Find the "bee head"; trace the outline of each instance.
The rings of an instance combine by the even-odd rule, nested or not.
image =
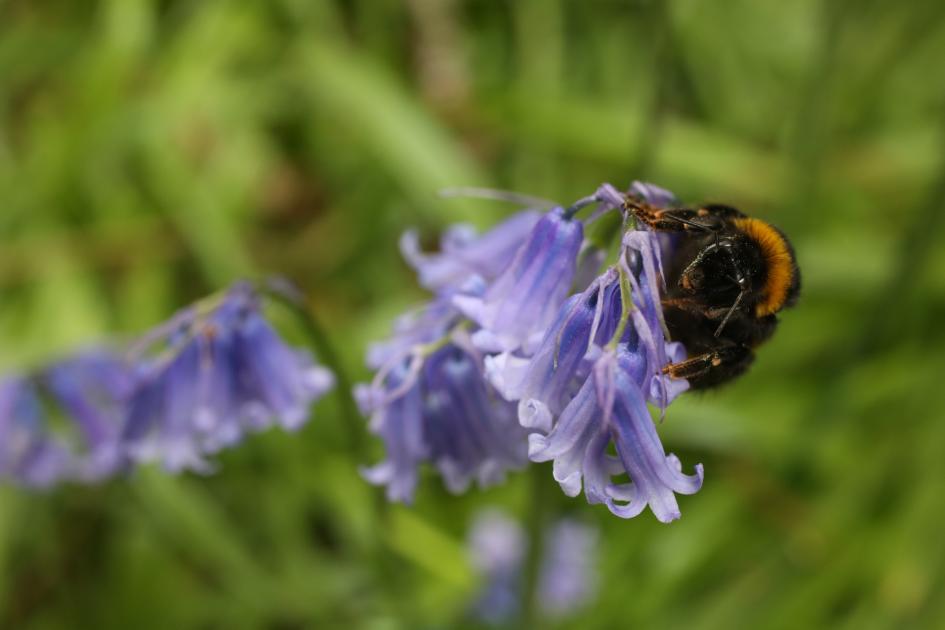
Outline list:
[[[710,306],[723,306],[731,303],[741,293],[749,293],[756,282],[755,278],[757,266],[750,248],[737,237],[711,238],[680,275],[678,282],[680,289]]]

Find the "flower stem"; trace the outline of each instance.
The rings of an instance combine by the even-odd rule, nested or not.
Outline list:
[[[549,498],[546,491],[549,484],[548,466],[531,464],[529,468],[529,492],[531,500],[526,522],[527,544],[527,552],[523,583],[520,628],[532,628],[539,627],[539,588],[541,565],[544,549],[544,534],[547,528]]]
[[[266,283],[261,289],[270,297],[286,307],[296,317],[318,358],[334,373],[336,381],[335,393],[340,409],[344,430],[347,434],[348,448],[353,455],[360,457],[364,440],[364,423],[353,396],[353,384],[325,330],[319,323],[305,303],[303,298],[292,290],[286,290],[279,284]]]
[[[621,315],[620,320],[613,336],[608,344],[611,349],[616,348],[625,332],[633,305],[631,298],[631,289],[629,277],[622,265],[618,265],[618,269],[620,285],[621,301]]]

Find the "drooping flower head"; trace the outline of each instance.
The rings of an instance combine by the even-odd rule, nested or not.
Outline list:
[[[592,601],[597,592],[599,579],[597,560],[599,532],[588,524],[575,519],[565,518],[553,524],[546,536],[538,586],[538,598],[542,612],[548,618],[561,618],[573,613]]]
[[[589,503],[604,503],[615,515],[625,518],[636,516],[648,505],[660,521],[669,522],[680,516],[674,493],[692,494],[702,486],[702,467],[697,465],[695,475],[682,475],[679,459],[664,452],[648,407],[648,401],[663,410],[686,386],[685,381],[673,381],[660,372],[668,362],[685,358],[685,351],[678,343],[667,344],[662,331],[657,284],[659,266],[658,250],[649,232],[633,232],[623,242],[621,273],[631,283],[631,312],[625,315],[636,334],[615,339],[602,350],[589,356],[592,361],[588,376],[547,435],[535,434],[530,435],[529,456],[534,461],[554,461],[554,475],[567,495],[574,496],[583,488]],[[626,473],[631,483],[614,485],[612,477]],[[607,453],[612,443],[616,451],[616,459]],[[626,260],[634,260],[638,269],[634,270]]]
[[[460,336],[434,349],[418,347],[386,370],[382,370],[372,384],[359,386],[355,393],[363,412],[371,417],[370,429],[383,438],[387,449],[387,459],[364,471],[365,478],[374,484],[386,486],[388,499],[409,503],[413,498],[418,479],[418,467],[427,460],[438,470],[448,490],[454,493],[462,492],[474,481],[483,488],[503,480],[506,470],[522,467],[526,460],[526,432],[517,424],[514,405],[499,397],[482,375],[481,358],[468,342],[463,342]]]
[[[359,390],[373,428],[388,444],[388,460],[368,472],[370,480],[387,485],[390,498],[409,499],[417,482],[416,467],[422,461],[436,462],[451,488],[460,489],[495,462],[509,461],[489,435],[504,434],[506,444],[518,439],[504,419],[511,410],[529,436],[529,457],[534,461],[554,460],[554,476],[571,497],[583,490],[590,503],[604,503],[613,513],[628,519],[649,505],[659,520],[670,521],[680,516],[674,493],[693,493],[701,487],[701,466],[694,475],[682,475],[679,460],[663,451],[649,407],[663,413],[671,401],[688,386],[685,380],[664,377],[663,368],[686,357],[684,348],[667,340],[660,293],[664,286],[661,252],[673,244],[642,228],[622,232],[617,258],[608,262],[602,248],[590,249],[584,241],[584,225],[605,213],[624,210],[626,196],[607,184],[568,208],[554,208],[534,221],[521,214],[478,239],[453,229],[438,256],[420,254],[412,233],[402,242],[407,259],[420,271],[422,283],[437,290],[436,298],[419,315],[400,324],[393,339],[372,349],[368,363],[379,372],[371,387]],[[651,184],[633,183],[630,193],[658,206],[673,203],[672,193]],[[473,392],[473,404],[460,408],[451,382],[462,373],[462,392]],[[486,412],[501,430],[482,432]],[[585,207],[598,206],[585,220],[576,216]],[[451,468],[457,461],[466,473],[456,478]],[[629,484],[611,481],[628,474]],[[457,361],[456,372],[443,368]]]
[[[47,487],[68,477],[73,467],[73,461],[65,444],[51,435],[46,424],[47,420],[35,384],[27,378],[16,376],[8,376],[0,380],[0,479],[29,487]]]
[[[537,542],[530,540],[520,522],[499,509],[487,508],[476,514],[467,536],[467,548],[471,566],[482,581],[471,608],[473,615],[482,621],[495,625],[507,624],[519,613],[526,597],[524,576],[526,555]],[[551,523],[544,528],[544,541],[539,550],[536,600],[539,616],[548,619],[560,619],[576,612],[596,596],[598,584],[597,550],[598,531],[587,524],[573,519],[562,519]]]
[[[524,529],[515,519],[498,509],[484,509],[475,516],[467,537],[467,550],[471,567],[480,577],[482,584],[471,607],[472,614],[480,620],[493,625],[499,625],[513,619],[522,608],[523,569],[529,542]]]
[[[121,434],[133,381],[131,371],[126,360],[115,351],[99,349],[79,353],[54,364],[45,371],[41,378],[65,416],[74,422],[80,434],[77,447],[73,448],[74,469],[73,474],[77,480],[92,482],[105,478],[125,468],[128,462],[121,448]]]
[[[247,283],[238,283],[209,305],[200,305],[182,311],[147,337],[137,350],[139,358],[123,441],[131,457],[141,461],[160,461],[169,470],[191,469],[204,472],[210,468],[204,457],[238,441],[247,433],[278,425],[289,430],[298,429],[308,418],[310,405],[333,386],[333,376],[328,370],[316,364],[309,353],[288,346],[263,316],[260,295]]]
[[[126,364],[119,354],[104,349],[90,349],[65,358],[36,373],[7,376],[0,381],[0,477],[19,485],[30,487],[47,487],[62,481],[91,482],[100,481],[124,469],[127,462],[120,448],[119,439],[130,388],[130,375]]]
[[[473,336],[474,341],[485,351],[508,351],[517,349],[540,337],[553,320],[559,307],[570,291],[583,238],[583,223],[567,215],[564,209],[556,208],[539,219],[505,270],[488,288],[483,296],[458,295],[452,301],[464,314],[481,327]]]
[[[535,210],[526,210],[515,214],[481,236],[476,234],[474,228],[466,224],[458,224],[448,228],[441,240],[441,251],[436,254],[425,254],[420,250],[418,233],[414,230],[407,230],[401,238],[400,245],[404,258],[417,271],[420,284],[426,288],[435,291],[460,286],[473,275],[489,281],[500,275],[515,256],[522,242],[532,230],[541,215]]]

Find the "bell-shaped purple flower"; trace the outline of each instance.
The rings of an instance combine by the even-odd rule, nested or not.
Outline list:
[[[372,484],[386,486],[386,496],[389,501],[408,503],[412,501],[417,484],[420,464],[428,458],[429,451],[424,434],[422,398],[417,373],[418,368],[403,363],[390,371],[376,386],[358,385],[354,393],[363,414],[371,416],[369,429],[383,439],[388,457],[376,466],[362,469],[362,476]]]
[[[649,203],[659,207],[666,207],[674,205],[677,201],[675,195],[671,192],[661,187],[651,183],[635,181],[631,184],[629,194],[637,196]]]
[[[532,434],[529,438],[529,456],[534,461],[554,460],[553,475],[568,496],[576,496],[583,489],[589,502],[606,504],[613,513],[624,518],[635,516],[648,504],[659,520],[667,522],[679,517],[679,512],[674,493],[694,493],[701,487],[702,469],[698,467],[694,476],[682,475],[678,460],[664,451],[647,406],[648,400],[663,411],[674,397],[687,388],[685,380],[674,380],[662,374],[662,368],[670,362],[685,358],[685,351],[678,343],[666,343],[658,284],[662,283],[662,269],[658,245],[652,232],[631,231],[624,237],[620,263],[622,273],[631,287],[631,309],[616,318],[628,317],[625,334],[618,340],[612,339],[594,360],[586,380],[564,409],[547,435]],[[629,475],[631,484],[613,485],[610,478],[623,472]],[[613,458],[606,452],[612,442],[619,457]],[[601,326],[606,329],[617,328],[612,322]],[[612,305],[604,310],[611,315],[616,312]]]
[[[484,509],[477,514],[470,528],[467,543],[470,564],[482,580],[482,585],[471,607],[472,614],[480,620],[493,625],[500,625],[514,618],[522,606],[523,569],[529,542],[523,527],[514,519],[498,509]]]
[[[576,496],[583,486],[588,503],[605,503],[612,513],[623,518],[636,517],[648,504],[659,521],[669,522],[681,516],[673,493],[690,494],[698,491],[702,483],[702,467],[698,464],[695,475],[682,475],[679,459],[663,450],[641,386],[648,370],[646,357],[622,344],[615,350],[606,350],[595,363],[592,374],[563,412],[555,427],[548,435],[532,434],[529,438],[529,456],[534,461],[554,460],[553,475],[568,496]],[[611,484],[611,477],[622,473],[630,475],[630,483],[618,485]],[[607,448],[613,441],[618,458],[608,455]]]
[[[564,519],[553,524],[546,536],[544,555],[541,567],[538,594],[542,612],[549,618],[561,618],[573,613],[591,601],[597,593],[599,579],[597,559],[599,532],[588,524],[572,519]]]
[[[70,475],[74,467],[74,461],[65,443],[49,431],[47,418],[34,383],[24,377],[8,376],[0,379],[0,479],[28,487],[48,487]]]
[[[520,612],[524,598],[529,595],[524,592],[524,572],[527,553],[535,541],[529,539],[522,525],[516,520],[500,510],[489,508],[479,512],[471,525],[467,539],[470,564],[483,582],[472,605],[472,614],[480,620],[493,625],[507,624]],[[598,532],[588,525],[572,519],[564,519],[551,523],[545,531],[544,542],[540,550],[537,590],[538,611],[545,619],[559,619],[575,612],[593,598],[597,591],[598,579],[597,554]]]
[[[431,458],[439,470],[448,489],[455,493],[463,492],[474,479],[482,488],[503,481],[506,470],[521,467],[526,461],[526,435],[517,422],[514,406],[498,398],[482,377],[482,369],[473,356],[461,348],[447,346],[430,357],[424,367],[423,381],[425,386],[424,413],[425,430],[431,449]]]
[[[555,321],[548,329],[533,356],[527,358],[508,353],[485,357],[486,374],[506,400],[519,401],[519,420],[523,427],[547,432],[551,429],[553,418],[557,416],[581,386],[580,372],[587,356],[595,344],[600,345],[607,342],[615,331],[621,308],[617,270],[610,268],[580,294],[573,296],[563,304]]]
[[[246,432],[262,430],[276,424],[290,430],[298,429],[308,418],[310,405],[333,386],[333,374],[314,363],[309,353],[287,346],[262,315],[260,298],[248,284],[236,284],[210,309],[190,309],[172,319],[172,326],[159,329],[161,334],[149,337],[164,340],[166,348],[153,357],[141,359],[137,369],[135,391],[131,398],[123,439],[128,452],[137,460],[162,462],[167,469],[174,471],[185,469],[204,471],[209,469],[205,456],[240,440]]]
[[[420,284],[433,291],[459,286],[474,274],[489,281],[495,278],[505,269],[529,234],[541,215],[538,211],[526,210],[515,214],[484,234],[478,235],[473,227],[465,224],[451,226],[444,234],[441,240],[441,252],[434,254],[425,254],[420,249],[418,232],[411,230],[404,233],[400,241],[401,252],[409,264],[417,271]]]
[[[453,287],[442,290],[433,300],[416,309],[398,317],[394,324],[392,337],[386,341],[372,343],[368,349],[366,361],[369,368],[380,370],[389,364],[395,364],[411,353],[419,346],[437,341],[448,335],[449,331],[461,321],[462,316],[452,303],[453,296],[460,292],[467,295],[483,295],[486,286],[481,276],[469,276],[460,287]]]
[[[458,295],[452,301],[467,316],[482,328],[473,335],[474,341],[482,350],[492,352],[511,351],[538,340],[554,319],[560,306],[570,292],[578,255],[583,239],[583,223],[568,216],[562,208],[556,208],[543,216],[536,224],[507,267],[482,296]]]
[[[121,432],[133,380],[128,364],[123,358],[112,352],[104,350],[93,350],[83,352],[52,365],[41,376],[52,397],[66,417],[75,423],[79,434],[72,449],[75,469],[71,475],[77,480],[91,482],[103,479],[124,468],[127,462],[121,447]]]
[[[387,459],[364,472],[366,480],[386,487],[389,500],[411,502],[417,479],[416,467],[422,460],[430,461],[438,470],[448,490],[454,493],[463,492],[473,480],[483,487],[502,481],[507,470],[520,467],[526,460],[526,434],[516,421],[514,406],[499,397],[484,379],[478,357],[469,349],[455,343],[448,343],[426,355],[418,352],[406,357],[400,365],[379,373],[372,385],[358,387],[356,394],[364,412],[371,416],[371,429],[385,440]]]

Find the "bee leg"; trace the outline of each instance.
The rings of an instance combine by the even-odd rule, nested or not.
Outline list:
[[[691,298],[680,297],[674,298],[666,298],[661,300],[661,304],[664,310],[670,309],[681,311],[701,317],[706,317],[706,307],[700,302]]]
[[[735,377],[744,372],[754,359],[754,352],[749,346],[732,344],[724,346],[712,351],[676,363],[672,363],[664,367],[662,372],[674,378],[682,378],[687,379],[693,389],[701,389],[718,385]]]
[[[681,297],[683,298],[667,298],[660,301],[664,309],[676,309],[697,315],[713,321],[721,320],[732,311],[732,307],[707,308],[702,302],[691,298]]]
[[[698,209],[676,208],[659,208],[644,202],[629,198],[624,205],[625,209],[634,215],[637,221],[644,223],[653,230],[658,231],[689,232],[715,232],[723,226],[722,222],[715,215],[703,208]]]

